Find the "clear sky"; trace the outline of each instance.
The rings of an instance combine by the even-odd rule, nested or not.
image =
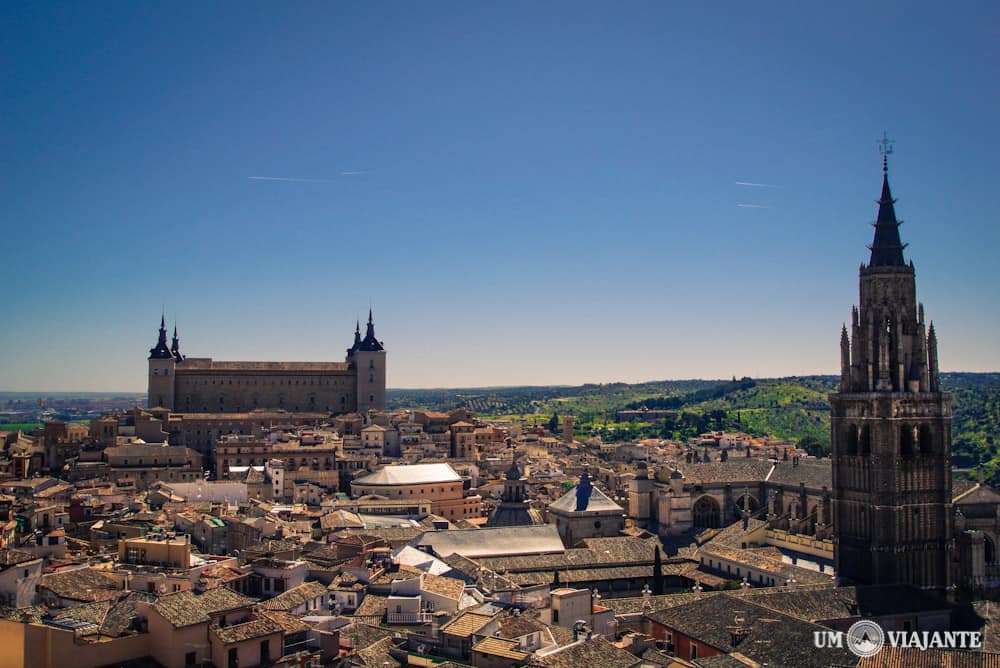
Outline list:
[[[370,302],[389,354],[389,387],[545,384],[836,372],[840,328],[857,296],[857,269],[867,252],[882,177],[876,141],[885,129],[897,142],[889,173],[922,300],[939,333],[941,366],[947,370],[1000,370],[999,154],[1000,150],[1000,2],[877,2],[563,2],[201,2],[3,3],[0,9],[0,218],[3,264],[0,390],[145,390],[148,353],[162,312],[179,323],[184,353],[221,359],[340,360]]]

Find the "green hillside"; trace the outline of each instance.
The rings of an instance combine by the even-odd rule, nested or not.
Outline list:
[[[548,424],[553,415],[575,415],[577,437],[599,436],[609,442],[646,438],[688,438],[709,430],[726,429],[795,440],[814,453],[829,451],[829,409],[826,395],[836,390],[836,376],[808,376],[771,379],[696,380],[668,381],[633,384],[617,383],[576,386],[488,388],[449,390],[390,390],[388,399],[392,408],[426,408],[440,411],[462,406],[486,417],[504,417]],[[1000,373],[944,373],[941,384],[954,394],[953,462],[966,468],[984,462],[989,476],[1000,472]],[[643,408],[673,411],[667,417],[648,422],[619,421],[618,412]]]

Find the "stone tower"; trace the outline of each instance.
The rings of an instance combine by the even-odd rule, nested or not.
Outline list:
[[[148,382],[147,407],[157,407],[174,408],[174,394],[175,366],[180,356],[175,330],[175,342],[176,354],[168,345],[165,318],[162,315],[157,344],[150,351],[148,362]]]
[[[386,354],[382,342],[376,339],[374,330],[373,317],[370,309],[365,338],[357,341],[360,336],[360,328],[356,332],[356,343],[349,352],[349,361],[354,364],[356,369],[357,397],[357,411],[362,414],[373,408],[381,410],[385,408],[386,370]]]
[[[951,395],[940,390],[937,345],[933,324],[925,331],[923,306],[916,301],[914,265],[906,262],[884,160],[882,189],[869,263],[860,267],[860,304],[852,309],[850,333],[845,325],[841,334],[841,378],[838,392],[830,394],[836,571],[843,584],[906,584],[931,589],[943,589],[950,584],[950,563],[952,546],[950,454],[951,430]]]

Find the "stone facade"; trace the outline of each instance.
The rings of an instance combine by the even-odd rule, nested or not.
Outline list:
[[[629,482],[629,514],[639,525],[665,538],[706,529],[721,528],[741,519],[744,509],[752,516],[767,520],[769,528],[828,540],[832,533],[832,491],[829,460],[802,459],[795,455],[787,460],[770,460],[762,457],[728,456],[724,460],[708,462],[684,461],[650,475],[648,469],[640,466],[637,476]]]
[[[555,525],[565,546],[569,548],[573,547],[582,540],[589,538],[611,537],[618,536],[625,527],[625,511],[599,489],[593,486],[588,471],[584,470],[577,485],[547,507],[547,512],[550,522]]]
[[[385,408],[386,354],[382,343],[375,338],[373,319],[370,312],[365,338],[361,337],[360,326],[356,329],[354,344],[349,348],[344,362],[234,362],[216,361],[210,358],[190,358],[181,354],[175,327],[172,346],[168,347],[165,320],[161,319],[158,342],[150,351],[148,362],[148,390],[147,405],[188,413],[241,413],[262,409],[330,413],[364,412]]]

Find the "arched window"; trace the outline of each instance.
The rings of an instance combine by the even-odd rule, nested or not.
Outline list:
[[[918,443],[921,454],[933,454],[935,451],[935,446],[932,429],[929,425],[924,424],[919,427],[918,434]]]
[[[751,515],[755,513],[759,510],[759,503],[753,495],[742,495],[735,501],[735,514],[740,517],[745,507]]]
[[[870,426],[864,425],[860,430],[858,448],[860,456],[869,456],[871,453]]]
[[[900,442],[899,440],[900,454],[903,457],[912,457],[915,453],[915,446],[916,446],[914,434],[914,425],[904,424],[900,426]]]
[[[721,515],[718,502],[712,497],[708,495],[704,495],[695,502],[693,509],[693,523],[696,528],[718,528],[721,524]]]
[[[858,454],[858,429],[857,425],[850,425],[846,427],[845,443],[846,455],[854,456]]]

